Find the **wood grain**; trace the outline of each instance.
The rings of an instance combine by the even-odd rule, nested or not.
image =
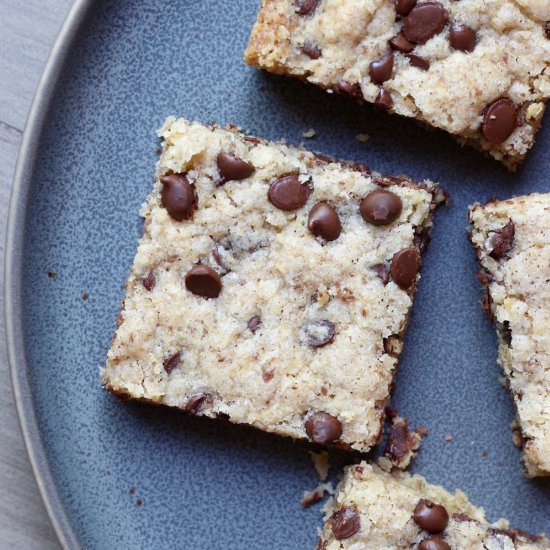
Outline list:
[[[43,67],[63,19],[71,5],[73,0],[0,0],[0,255],[3,263],[4,253],[5,227],[10,191],[17,153],[29,107]],[[35,482],[21,436],[13,402],[9,378],[4,337],[4,320],[3,315],[0,319],[2,337],[0,337],[0,378],[2,385],[0,392],[0,549],[43,550],[58,550],[60,546],[44,507]],[[3,288],[0,303],[3,312]]]

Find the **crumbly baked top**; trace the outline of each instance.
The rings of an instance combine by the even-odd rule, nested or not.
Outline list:
[[[474,205],[470,211],[470,220],[473,225],[472,238],[482,269],[480,277],[486,288],[484,306],[497,326],[499,335],[499,361],[507,376],[511,393],[513,397],[523,438],[524,456],[529,475],[550,475],[550,194],[533,194],[502,201],[498,201],[483,205]]]
[[[428,484],[422,476],[403,473],[390,474],[363,461],[358,465],[348,467],[334,499],[327,504],[325,517],[326,521],[317,550],[390,550],[407,549],[430,550],[484,550],[545,549],[550,548],[550,541],[543,536],[536,536],[517,529],[509,529],[507,521],[501,520],[494,524],[489,524],[482,509],[471,504],[463,493],[458,491],[453,495],[441,487]]]
[[[380,437],[383,415],[420,266],[420,251],[431,223],[431,214],[440,197],[432,182],[416,184],[404,178],[385,178],[359,165],[342,163],[282,144],[244,136],[235,128],[221,129],[169,118],[159,133],[164,142],[153,192],[141,210],[146,224],[127,283],[124,306],[103,373],[103,384],[115,393],[181,408],[189,412],[249,424],[267,431],[367,451]]]
[[[430,1],[398,0],[264,0],[245,55],[246,62],[273,72],[297,76],[329,90],[354,96],[401,115],[412,117],[448,132],[487,151],[513,169],[533,144],[550,92],[550,4],[547,0],[448,0]]]

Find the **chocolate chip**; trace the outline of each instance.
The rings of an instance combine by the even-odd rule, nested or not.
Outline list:
[[[198,199],[195,188],[188,180],[184,174],[170,174],[161,177],[160,180],[163,186],[160,192],[162,205],[167,211],[171,218],[177,221],[182,221],[191,217],[198,204]]]
[[[200,296],[207,298],[217,298],[221,292],[222,286],[221,279],[217,272],[205,265],[197,264],[191,268],[191,270],[185,275],[185,285],[188,290],[194,294]]]
[[[389,110],[393,108],[394,103],[390,93],[381,87],[375,99],[374,106],[382,110]]]
[[[252,333],[256,333],[262,325],[261,317],[259,316],[253,316],[248,322],[248,328]]]
[[[373,268],[376,274],[382,282],[382,283],[385,287],[388,284],[389,280],[389,269],[387,265],[385,264],[378,264],[374,266],[373,267]]]
[[[545,33],[547,38],[550,39],[550,21],[546,23],[545,28]]]
[[[325,320],[320,320],[316,321],[311,321],[304,324],[300,331],[300,339],[313,348],[322,347],[333,342],[336,333],[335,326],[331,321]]]
[[[503,341],[510,347],[512,342],[512,332],[510,326],[510,322],[506,319],[502,324],[500,330]]]
[[[308,436],[313,442],[321,444],[330,444],[339,440],[342,434],[342,426],[339,420],[330,414],[323,412],[316,412],[309,417],[305,424],[306,432]]]
[[[425,71],[429,70],[430,66],[430,62],[426,59],[420,56],[413,53],[409,53],[404,56],[408,58],[411,65]]]
[[[444,530],[448,523],[449,517],[447,511],[444,506],[434,503],[427,499],[421,499],[416,506],[413,513],[413,521],[422,529],[431,533],[438,533]]]
[[[322,53],[321,49],[317,46],[313,44],[309,43],[304,43],[303,47],[302,45],[302,50],[305,55],[314,60],[318,59],[321,57]]]
[[[454,49],[466,52],[471,52],[475,49],[476,39],[476,34],[474,30],[467,26],[462,24],[453,24],[450,29],[449,34],[449,38],[451,46]]]
[[[169,374],[179,365],[181,358],[181,352],[177,352],[168,358],[163,362],[163,366],[166,372]]]
[[[291,211],[296,210],[304,206],[308,199],[310,191],[309,185],[301,183],[297,174],[288,174],[277,179],[271,183],[268,194],[268,197],[271,203],[278,208],[285,211]]]
[[[427,1],[416,5],[404,20],[403,32],[406,38],[410,41],[419,44],[425,44],[429,39],[443,31],[448,19],[448,12],[439,2]]]
[[[342,81],[337,82],[334,88],[334,91],[360,99],[363,99],[362,89],[359,83],[351,83],[346,81],[340,80]]]
[[[404,249],[394,255],[391,266],[391,275],[393,280],[401,289],[406,290],[410,289],[416,281],[416,277],[420,269],[420,255],[418,251],[414,246],[410,248]]]
[[[499,260],[506,256],[509,253],[513,246],[515,234],[515,224],[510,220],[506,225],[499,230],[494,232],[489,239],[489,244],[492,249],[489,254],[494,260]]]
[[[396,220],[400,215],[402,211],[402,202],[399,196],[390,191],[384,190],[375,190],[362,199],[360,205],[360,211],[361,215],[366,222],[377,226],[390,224]]]
[[[237,181],[245,179],[251,176],[255,171],[254,166],[231,154],[222,152],[217,155],[217,164],[221,178],[218,182],[218,185],[222,185],[228,181]]]
[[[414,49],[415,45],[407,40],[403,34],[404,33],[398,33],[397,35],[390,39],[389,43],[392,48],[403,53],[407,53],[412,51]]]
[[[415,6],[418,0],[395,0],[395,7],[397,14],[404,16],[408,15]]]
[[[433,535],[424,539],[420,542],[418,546],[418,550],[451,550],[451,548],[444,540],[441,536]]]
[[[392,74],[394,62],[394,56],[392,51],[390,49],[384,56],[377,60],[372,62],[369,67],[369,75],[373,83],[379,85],[390,79]]]
[[[314,11],[317,7],[319,0],[298,0],[295,4],[295,12],[299,15],[304,16],[308,15]]]
[[[326,202],[318,202],[311,210],[308,217],[308,229],[314,234],[323,238],[327,241],[332,241],[338,238],[342,230],[340,219],[334,207]]]
[[[485,109],[482,125],[482,133],[486,140],[493,144],[500,144],[508,139],[518,125],[517,116],[517,108],[513,101],[507,98],[503,98],[494,102]]]
[[[392,426],[385,445],[384,453],[393,464],[399,465],[406,455],[417,448],[417,437],[413,432],[409,431],[407,419],[402,419],[404,420],[395,422]]]
[[[185,412],[192,414],[197,414],[197,413],[205,402],[212,403],[213,401],[213,396],[209,393],[201,392],[191,397],[184,409]]]
[[[147,291],[152,291],[154,288],[156,284],[156,279],[155,274],[153,271],[149,271],[147,275],[142,279],[142,283],[144,287]]]
[[[357,512],[353,508],[345,507],[334,513],[331,519],[333,536],[337,540],[343,540],[349,538],[358,532],[360,528],[360,518]]]

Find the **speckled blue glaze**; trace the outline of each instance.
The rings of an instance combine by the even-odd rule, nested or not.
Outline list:
[[[45,491],[58,494],[49,500],[51,515],[63,524],[64,538],[88,549],[140,548],[217,549],[313,549],[321,519],[320,507],[300,508],[301,493],[318,482],[308,454],[309,446],[243,428],[185,416],[181,412],[132,403],[121,404],[99,387],[99,374],[112,336],[125,281],[142,227],[137,210],[151,188],[158,144],[154,132],[171,113],[206,122],[236,123],[252,134],[299,143],[305,130],[315,128],[317,136],[305,145],[325,154],[362,162],[384,172],[438,180],[451,192],[452,204],[438,213],[397,379],[394,404],[416,424],[430,427],[414,469],[433,482],[463,490],[494,519],[503,516],[522,529],[550,532],[550,487],[547,482],[525,479],[509,427],[514,414],[509,397],[498,382],[496,336],[478,304],[481,293],[476,277],[477,265],[466,234],[468,204],[497,195],[503,198],[535,191],[550,191],[550,120],[524,165],[516,175],[471,149],[462,149],[445,134],[420,128],[414,122],[387,115],[292,80],[268,75],[244,66],[242,56],[258,5],[257,0],[135,1],[96,0],[91,7],[72,44],[50,101],[44,127],[30,129],[38,146],[21,159],[33,161],[18,181],[21,200],[12,221],[20,235],[11,252],[13,289],[12,322],[21,328],[11,362],[22,408],[36,414],[36,424],[24,415],[23,423]],[[333,452],[336,467],[349,460],[349,454]],[[371,135],[366,145],[354,139],[359,132]]]

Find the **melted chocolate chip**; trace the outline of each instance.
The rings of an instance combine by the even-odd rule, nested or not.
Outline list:
[[[411,52],[414,49],[415,45],[406,39],[402,32],[397,34],[397,35],[390,39],[389,43],[392,48],[400,52],[405,53]]]
[[[510,220],[503,228],[493,233],[489,239],[489,244],[493,250],[489,254],[493,259],[498,260],[502,259],[509,253],[513,246],[515,234],[515,224]]]
[[[415,508],[413,514],[413,521],[422,529],[430,533],[438,533],[443,531],[447,526],[449,518],[447,511],[443,505],[436,504],[429,500],[425,499],[421,499]]]
[[[359,83],[351,83],[342,80],[336,83],[334,90],[339,93],[351,96],[359,99],[363,99],[362,89]]]
[[[374,106],[382,110],[388,110],[392,109],[394,104],[391,95],[388,91],[381,87],[375,99]]]
[[[323,412],[316,412],[309,417],[305,424],[306,432],[308,436],[313,442],[325,445],[333,443],[339,440],[342,434],[342,426],[339,420],[330,414]]]
[[[320,320],[307,322],[302,326],[300,332],[300,339],[312,347],[322,347],[329,344],[334,340],[336,333],[334,324],[328,320]]]
[[[418,550],[451,550],[451,548],[445,541],[441,536],[435,535],[431,535],[420,542],[418,546]]]
[[[201,392],[191,397],[184,409],[185,412],[192,414],[197,414],[197,413],[205,402],[212,403],[213,401],[213,397],[211,393]]]
[[[164,368],[167,373],[167,374],[171,374],[172,371],[179,365],[181,358],[181,352],[178,352],[164,360],[163,365]]]
[[[191,217],[198,204],[198,199],[195,188],[188,180],[184,174],[170,174],[161,177],[160,180],[163,186],[160,192],[162,205],[167,211],[171,218],[177,221],[182,221]]]
[[[411,247],[396,253],[392,260],[391,269],[391,275],[393,280],[401,289],[406,290],[410,289],[416,281],[416,277],[420,269],[420,255],[418,251],[415,247]]]
[[[427,1],[416,5],[404,20],[403,32],[406,38],[410,41],[419,44],[425,44],[429,39],[443,31],[448,19],[448,12],[439,2],[431,1]]]
[[[362,199],[360,205],[360,211],[361,215],[366,222],[377,226],[390,224],[396,220],[400,215],[402,211],[402,202],[399,196],[390,191],[384,190],[375,190]]]
[[[415,6],[418,0],[395,0],[395,7],[397,14],[404,16],[408,15]]]
[[[278,208],[284,211],[291,211],[296,210],[304,206],[308,199],[310,191],[309,185],[301,183],[297,174],[288,174],[277,179],[271,183],[268,194],[269,201]]]
[[[218,185],[222,185],[228,181],[237,181],[245,179],[251,176],[255,171],[255,167],[232,154],[222,152],[217,155],[217,164],[221,178],[218,183]]]
[[[390,79],[392,74],[394,62],[394,56],[392,51],[390,50],[381,58],[377,60],[372,62],[369,67],[369,75],[373,83],[379,85]]]
[[[248,328],[253,334],[257,332],[261,326],[262,324],[261,317],[259,316],[253,316],[248,322]]]
[[[308,15],[314,11],[317,7],[319,0],[298,0],[295,4],[295,12],[299,15],[304,16]]]
[[[147,291],[152,291],[154,288],[156,284],[156,277],[154,272],[153,271],[149,271],[147,275],[142,279],[142,283],[144,287]]]
[[[308,229],[315,235],[322,237],[327,241],[331,241],[335,240],[340,236],[342,227],[338,214],[333,206],[325,202],[318,202],[311,210],[308,217]]]
[[[360,527],[360,518],[357,512],[353,509],[348,507],[344,507],[333,514],[331,519],[333,536],[337,540],[341,540],[348,539],[359,531]]]
[[[449,38],[451,46],[454,49],[466,52],[471,52],[475,49],[476,41],[476,34],[474,30],[467,26],[462,24],[453,24],[450,29],[449,34]]]
[[[302,47],[302,52],[306,55],[311,59],[315,60],[320,58],[322,54],[322,50],[317,46],[313,44],[309,43],[305,43]]]
[[[373,267],[373,268],[376,274],[382,282],[382,283],[385,287],[388,284],[390,276],[390,272],[389,267],[385,264],[378,264],[374,266]]]
[[[425,71],[429,70],[430,66],[430,62],[426,59],[416,54],[412,53],[409,53],[405,55],[409,61],[411,65]]]
[[[221,279],[217,272],[205,265],[197,264],[191,268],[191,270],[185,275],[185,285],[187,289],[195,295],[207,298],[217,298],[221,292],[222,286]]]
[[[507,98],[503,98],[494,102],[485,109],[482,125],[482,133],[486,140],[493,144],[500,144],[507,140],[516,128],[518,124],[517,115],[517,108],[513,101]]]

